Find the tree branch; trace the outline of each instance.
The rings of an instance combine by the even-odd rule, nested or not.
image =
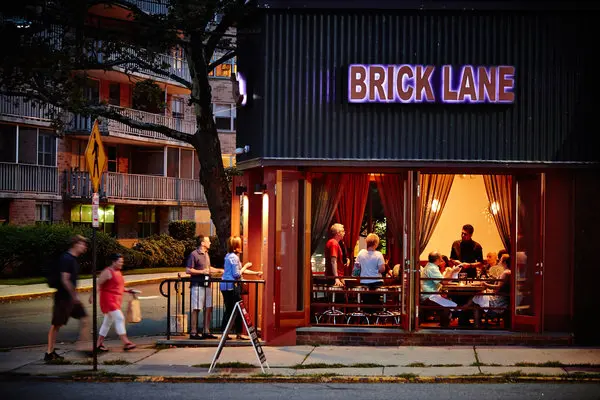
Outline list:
[[[236,56],[236,52],[235,51],[231,51],[220,58],[213,62],[208,65],[208,71],[211,71],[218,66]]]
[[[160,133],[170,138],[178,140],[186,143],[191,144],[194,137],[194,135],[175,130],[163,125],[139,121],[128,117],[122,114],[110,107],[102,105],[98,105],[96,106],[89,106],[87,107],[92,114],[100,116],[123,123],[124,124],[133,128],[151,131]]]
[[[220,22],[217,26],[211,33],[211,35],[207,42],[205,47],[206,51],[205,55],[206,59],[210,60],[211,59],[218,44],[229,27],[231,27],[236,20],[237,15],[237,11],[239,8],[243,8],[247,0],[234,0],[225,11],[223,16]]]

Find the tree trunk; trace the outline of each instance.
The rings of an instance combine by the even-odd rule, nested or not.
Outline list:
[[[192,96],[197,124],[197,130],[194,136],[193,145],[196,150],[200,164],[200,181],[203,186],[212,220],[216,228],[221,249],[225,250],[227,241],[231,231],[231,189],[224,169],[219,137],[213,116],[211,87],[208,77],[208,73],[204,57],[201,38],[191,35],[191,45],[185,50],[192,80]]]

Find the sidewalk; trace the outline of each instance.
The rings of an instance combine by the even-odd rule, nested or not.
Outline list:
[[[224,347],[214,373],[208,375],[208,368],[216,351],[215,347],[163,348],[154,344],[162,337],[135,338],[138,348],[125,353],[117,340],[106,341],[110,351],[98,356],[98,374],[92,372],[92,358],[74,350],[74,344],[60,344],[57,352],[65,357],[65,364],[45,364],[43,360],[44,346],[16,348],[0,353],[0,377],[23,376],[43,378],[86,379],[141,381],[203,381],[207,380],[232,381],[252,381],[256,380],[310,382],[332,381],[345,382],[436,382],[465,381],[480,382],[533,381],[585,381],[600,382],[600,348],[473,347],[469,346],[437,347],[354,347],[312,346],[262,347],[272,371],[263,374],[252,347]]]
[[[56,290],[48,287],[45,282],[40,284],[24,285],[0,285],[0,302],[4,301],[17,300],[47,296],[52,295]],[[126,285],[150,283],[157,283],[168,278],[177,278],[177,272],[173,273],[142,274],[132,275],[124,275]],[[91,291],[93,283],[91,278],[88,279],[83,279],[78,281],[78,291]],[[181,275],[185,276],[185,269],[182,269]]]

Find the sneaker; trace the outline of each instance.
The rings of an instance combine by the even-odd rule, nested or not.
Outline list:
[[[64,357],[61,356],[56,353],[56,351],[54,351],[50,353],[45,353],[44,357],[44,361],[46,362],[51,361],[60,361],[64,360]]]

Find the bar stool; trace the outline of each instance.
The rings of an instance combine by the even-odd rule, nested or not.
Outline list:
[[[334,326],[337,323],[336,318],[339,317],[344,318],[346,314],[333,306],[329,309],[320,314],[316,313],[315,318],[317,323],[320,323],[321,319],[327,317],[329,320],[333,318],[333,322]],[[330,286],[326,288],[328,292],[332,292],[332,303],[335,303],[336,294],[343,295],[343,293],[335,293],[343,290],[343,287]]]
[[[358,318],[359,323],[364,319],[368,325],[370,324],[369,317],[359,306],[355,311],[348,313],[346,320],[346,323],[349,324],[353,318]],[[355,287],[349,289],[350,291],[357,292],[356,300],[357,299],[357,304],[361,304],[361,292],[367,290],[365,287]]]

